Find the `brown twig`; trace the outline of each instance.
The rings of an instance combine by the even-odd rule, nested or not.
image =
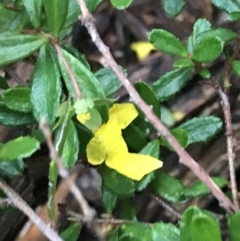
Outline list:
[[[66,70],[68,73],[74,88],[77,98],[80,99],[82,96],[81,92],[76,79],[64,56],[62,51],[61,48],[58,43],[54,42],[53,43],[53,44],[60,58],[63,63],[64,67],[65,65]]]
[[[49,240],[54,241],[63,241],[56,232],[55,230],[54,230],[39,217],[30,207],[17,193],[4,182],[4,180],[0,179],[0,187],[8,197],[11,201],[11,204],[18,208],[20,210],[27,216],[28,216],[31,221],[36,225]]]
[[[194,160],[184,149],[179,143],[172,135],[170,132],[159,119],[152,110],[143,100],[130,82],[119,67],[112,56],[107,46],[103,42],[100,37],[95,26],[93,16],[89,12],[84,1],[85,0],[77,0],[80,7],[82,14],[80,18],[87,29],[93,41],[99,50],[102,54],[108,64],[112,69],[115,73],[129,94],[132,100],[141,110],[156,129],[158,131],[165,137],[180,157],[180,162],[192,170],[198,178],[206,184],[213,194],[225,208],[228,212],[236,211],[236,207],[234,205],[215,183],[214,183],[210,177]]]
[[[84,219],[84,223],[86,223],[89,228],[94,231],[94,232],[100,240],[105,240],[105,234],[104,234],[99,226],[95,224],[95,221],[96,211],[90,207],[79,189],[76,185],[74,181],[69,177],[69,174],[57,152],[52,140],[52,134],[46,121],[42,120],[41,122],[40,120],[40,129],[41,129],[43,133],[50,152],[50,156],[52,160],[53,160],[57,163],[59,170],[59,175],[64,179],[65,179],[68,184],[70,190],[76,199],[80,206],[83,213]]]
[[[151,225],[151,223],[144,222],[140,222],[135,220],[130,220],[116,219],[111,217],[109,218],[98,218],[97,217],[96,222],[100,224],[106,224],[104,225],[110,224],[114,226],[117,226],[122,225],[128,223],[143,223],[149,225]],[[83,216],[80,214],[68,209],[69,210],[66,210],[68,216],[72,217],[80,222],[84,221],[83,220]]]
[[[165,209],[175,216],[180,220],[182,217],[181,213],[165,201],[163,198],[156,195],[152,193],[150,193],[150,196],[156,201]]]
[[[222,89],[218,82],[215,81],[220,98],[221,98],[221,102],[225,121],[226,132],[227,148],[229,166],[230,178],[231,188],[233,199],[234,204],[237,209],[239,209],[238,194],[237,186],[236,181],[236,177],[234,165],[235,154],[233,149],[234,147],[234,143],[232,133],[232,128],[231,113],[230,106],[228,98],[226,94]]]

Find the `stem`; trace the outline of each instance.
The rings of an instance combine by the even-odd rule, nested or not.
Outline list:
[[[29,218],[42,232],[49,240],[56,241],[63,241],[55,231],[38,216],[22,198],[11,188],[1,179],[0,180],[0,187],[8,197],[11,201],[11,203],[24,213],[25,215],[29,217]]]
[[[152,123],[156,130],[160,132],[162,136],[164,136],[180,157],[180,161],[186,166],[190,168],[201,181],[206,184],[213,194],[219,201],[221,205],[225,207],[229,212],[236,211],[236,207],[234,205],[215,183],[214,183],[210,177],[194,160],[184,149],[179,143],[172,135],[170,132],[159,119],[152,110],[143,100],[135,89],[131,83],[126,77],[115,61],[108,48],[103,42],[100,37],[95,26],[93,16],[89,12],[84,1],[85,0],[78,0],[78,3],[81,9],[82,14],[81,17],[82,22],[88,30],[93,42],[94,42],[98,49],[102,54],[105,59],[106,63],[110,66],[117,76],[129,94],[134,103],[138,106],[148,119]]]
[[[169,204],[161,197],[154,195],[156,194],[150,193],[150,196],[164,208],[175,216],[180,220],[181,220],[182,216],[182,214]]]
[[[59,156],[53,143],[52,138],[51,139],[52,134],[46,121],[42,120],[41,122],[40,120],[40,128],[42,131],[46,140],[50,153],[50,158],[56,162],[58,166],[59,170],[59,175],[64,179],[65,179],[68,185],[70,190],[76,199],[80,206],[83,213],[84,218],[84,222],[88,225],[88,227],[92,229],[100,240],[105,240],[105,235],[99,225],[96,225],[95,219],[96,213],[96,211],[90,207],[80,190],[76,185],[75,183],[70,177],[68,172],[64,166],[63,162]]]
[[[221,103],[222,105],[225,122],[226,131],[227,149],[229,165],[230,178],[232,195],[233,197],[233,201],[236,208],[239,209],[238,194],[237,186],[236,181],[236,177],[234,165],[235,154],[233,149],[234,145],[232,133],[232,130],[231,113],[229,101],[227,96],[221,88],[217,82],[217,84],[219,95],[221,99]]]
[[[66,70],[68,73],[73,85],[76,95],[78,99],[81,99],[82,95],[76,79],[74,75],[65,58],[61,49],[61,48],[58,43],[54,42],[53,43],[53,44],[58,54],[66,69]]]

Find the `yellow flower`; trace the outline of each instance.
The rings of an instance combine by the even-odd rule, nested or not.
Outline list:
[[[77,118],[79,122],[83,124],[88,120],[92,117],[91,116],[89,112],[85,113],[82,113],[77,115]]]
[[[110,108],[109,113],[109,121],[105,124],[101,125],[99,129],[95,132],[94,136],[90,141],[87,146],[87,152],[88,162],[93,165],[99,165],[105,161],[106,165],[111,168],[124,175],[134,180],[141,180],[143,176],[161,167],[162,166],[162,162],[150,156],[139,154],[129,153],[127,146],[124,139],[123,139],[121,130],[124,129],[137,117],[138,113],[133,104],[114,104],[112,108]]]
[[[145,41],[141,41],[139,42],[135,42],[131,44],[130,48],[134,51],[135,51],[139,60],[143,60],[147,57],[148,57],[151,51],[156,50],[156,48],[150,43]]]

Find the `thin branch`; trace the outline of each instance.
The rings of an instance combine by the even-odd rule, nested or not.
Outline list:
[[[236,211],[236,207],[234,205],[215,183],[214,183],[210,177],[194,160],[184,149],[179,143],[172,135],[170,132],[159,119],[152,110],[150,106],[145,103],[133,86],[124,74],[115,61],[108,48],[103,42],[100,37],[95,26],[93,16],[89,12],[84,1],[85,0],[78,0],[78,3],[81,9],[82,14],[80,18],[81,18],[83,24],[87,28],[92,40],[95,44],[104,57],[106,62],[112,69],[118,77],[121,82],[126,89],[134,103],[139,107],[148,119],[159,132],[165,137],[174,149],[180,158],[180,162],[192,170],[198,178],[206,184],[213,194],[219,201],[221,205],[225,207],[229,212]]]
[[[10,187],[3,181],[5,180],[0,179],[0,187],[8,197],[11,201],[11,204],[18,208],[20,210],[27,216],[28,216],[31,221],[36,225],[49,240],[54,241],[63,241],[56,232],[37,215],[21,197]]]
[[[148,225],[152,225],[151,223],[136,221],[137,220],[132,220],[116,219],[111,217],[109,218],[97,218],[96,221],[97,223],[106,225],[109,224],[115,226],[123,225],[124,224],[129,223],[133,224],[138,223],[143,223]],[[75,219],[80,222],[84,221],[83,220],[83,216],[82,215],[71,210],[67,209],[66,211],[68,216],[71,217],[73,217],[74,221]]]
[[[219,82],[215,82],[217,86],[218,92],[221,99],[221,101],[225,122],[226,131],[227,149],[229,165],[230,178],[232,195],[233,197],[233,201],[236,208],[239,209],[238,194],[236,178],[235,170],[234,165],[235,154],[233,149],[234,147],[234,143],[232,133],[232,128],[231,113],[229,101],[227,96],[221,88],[221,86],[217,83]]]
[[[175,216],[180,220],[181,220],[182,216],[182,214],[177,210],[169,204],[161,197],[154,195],[156,194],[150,193],[150,196],[156,201],[165,209]]]
[[[61,49],[61,48],[58,43],[54,42],[53,43],[53,44],[60,58],[63,63],[64,67],[65,65],[66,70],[68,73],[74,88],[77,98],[80,99],[82,96],[81,92],[76,79],[74,75],[65,58]]]
[[[52,134],[46,121],[42,120],[41,122],[40,120],[40,128],[42,131],[46,140],[50,153],[50,158],[56,162],[58,166],[59,170],[59,175],[64,179],[65,179],[68,184],[70,190],[76,199],[80,206],[82,210],[84,218],[84,222],[87,224],[90,229],[92,229],[99,239],[100,240],[105,240],[105,235],[102,230],[95,222],[96,211],[90,207],[80,190],[76,185],[74,181],[69,177],[69,174],[57,152],[52,140]]]

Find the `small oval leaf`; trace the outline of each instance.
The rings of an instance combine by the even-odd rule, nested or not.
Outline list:
[[[105,67],[107,68],[102,68],[99,70],[94,74],[96,78],[97,78],[101,85],[103,89],[106,96],[110,96],[116,92],[122,85],[115,73],[114,73],[110,67]]]
[[[165,12],[171,17],[175,17],[181,12],[183,8],[186,4],[186,0],[162,0],[163,7]]]
[[[194,46],[193,55],[193,59],[194,59],[200,62],[209,62],[213,61],[218,57],[219,57],[223,49],[223,43],[222,41],[218,39],[213,37],[208,37],[210,38],[205,38],[200,42]]]
[[[1,48],[0,55],[0,66],[8,64],[20,59],[22,59],[27,56],[28,56],[33,52],[38,49],[49,40],[41,36],[23,35],[4,34],[0,34],[0,50]]]
[[[161,222],[162,223],[154,223],[152,226],[152,241],[157,241],[161,240],[166,241],[180,241],[180,231],[177,227],[172,224],[165,223]]]
[[[134,84],[134,86],[135,88],[139,94],[148,105],[152,106],[152,108],[155,114],[159,117],[160,117],[160,104],[155,94],[148,84],[142,81],[139,81]]]
[[[43,4],[47,18],[48,25],[50,29],[51,32],[57,37],[64,25],[68,14],[68,10],[69,0],[60,0],[62,1],[54,0],[42,0],[43,2]]]
[[[165,198],[167,200],[171,202],[181,202],[186,200],[186,199],[183,193],[185,187],[184,186],[179,180],[172,176],[160,170],[160,171],[157,172],[157,175],[155,175],[155,179],[152,181],[151,186],[154,192]]]
[[[42,4],[42,0],[23,0],[23,3],[26,10],[34,27],[37,28],[39,28],[40,24],[40,17]]]
[[[159,100],[162,101],[166,100],[170,98],[182,89],[186,83],[192,72],[193,67],[189,67],[185,68],[179,68],[169,72],[162,76],[155,82],[153,83],[152,88],[156,95]]]
[[[230,216],[228,222],[230,237],[230,241],[240,241],[239,229],[240,217],[240,211],[237,211],[236,213]]]
[[[33,109],[32,106],[32,104],[30,98],[30,88],[26,87],[17,87],[6,90],[2,94],[2,100],[5,105],[10,109],[18,111],[27,113],[31,113]]]
[[[25,113],[17,111],[12,110],[8,108],[1,102],[0,103],[0,123],[6,126],[18,126],[32,124],[36,122],[36,121],[32,114],[30,113]]]
[[[45,118],[48,123],[51,124],[55,121],[55,115],[57,111],[59,104],[61,93],[60,73],[59,72],[58,67],[50,51],[49,46],[45,45],[40,50],[32,79],[31,96],[31,100],[33,107],[34,115],[39,122],[41,118]]]
[[[9,161],[17,159],[25,158],[31,156],[34,152],[40,148],[40,144],[35,138],[28,136],[23,136],[16,139],[10,141],[0,147],[0,161]]]
[[[172,54],[170,55],[175,55],[183,57],[185,57],[188,55],[187,51],[185,47],[176,36],[169,32],[165,30],[161,29],[153,29],[149,34],[149,40],[156,48],[165,53]]]
[[[131,4],[133,0],[111,0],[112,5],[116,8],[120,10],[122,10],[126,8]]]
[[[222,127],[222,123],[221,119],[218,118],[213,116],[210,116],[206,117],[200,117],[194,118],[186,122],[179,127],[183,129],[188,133],[189,139],[189,144],[204,142],[208,141],[209,140],[213,137],[220,131]]]

